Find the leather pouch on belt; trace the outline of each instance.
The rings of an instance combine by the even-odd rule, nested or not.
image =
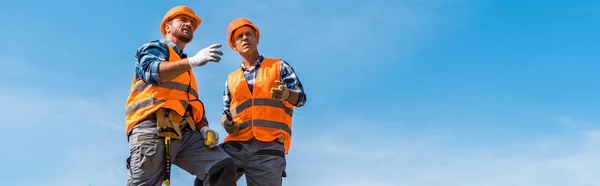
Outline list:
[[[196,131],[196,124],[195,126],[194,121],[192,117],[187,114],[187,111],[185,116],[180,126],[182,126],[186,124],[189,124],[189,126],[192,131]]]
[[[183,117],[179,116],[176,112],[169,112],[168,110],[164,109],[160,109],[156,112],[157,124],[157,135],[161,137],[169,137],[173,139],[181,139],[181,128],[180,124],[183,120]]]

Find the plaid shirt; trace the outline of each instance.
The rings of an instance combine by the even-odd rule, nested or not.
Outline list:
[[[169,50],[167,45],[171,46],[179,55],[181,59],[187,58],[187,55],[183,53],[182,49],[174,43],[168,40],[164,39],[159,39],[161,40],[156,40],[146,43],[137,49],[135,56],[136,60],[135,66],[135,70],[136,80],[142,80],[147,83],[152,84],[156,84],[160,83],[159,70],[159,66],[160,62],[164,61],[168,61],[169,57]]]
[[[181,59],[187,58],[187,56],[180,47],[171,41],[164,39],[159,39],[161,40],[156,40],[146,43],[138,48],[135,56],[136,60],[135,67],[135,74],[136,80],[142,80],[146,83],[150,84],[155,85],[160,83],[159,68],[159,64],[164,61],[168,61],[170,53],[168,47],[169,46],[178,54]],[[208,121],[205,114],[202,120],[208,123]]]
[[[303,87],[299,79],[295,73],[293,69],[288,63],[281,59],[280,63],[280,67],[281,71],[280,76],[282,80],[290,90],[298,92],[299,96],[299,102],[294,106],[298,107],[302,107],[306,102],[306,95],[304,91]],[[260,56],[256,65],[254,69],[249,69],[245,67],[242,62],[241,68],[244,70],[244,76],[247,81],[250,92],[254,91],[253,90],[254,81],[264,57]],[[227,81],[225,83],[225,89],[223,95],[223,102],[224,110],[230,110],[231,96]]]

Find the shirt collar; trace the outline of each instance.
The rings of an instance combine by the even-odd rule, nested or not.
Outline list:
[[[263,61],[264,57],[261,55],[260,54],[256,64],[254,68],[249,68],[245,66],[244,65],[243,61],[241,64],[241,68],[247,71],[250,71],[255,69],[259,67]]]
[[[169,40],[165,39],[161,39],[162,42],[168,45],[178,54],[180,58],[184,58],[188,56],[187,55],[183,53],[183,49],[182,49],[173,42]]]

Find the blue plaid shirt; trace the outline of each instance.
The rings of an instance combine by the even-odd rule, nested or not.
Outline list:
[[[299,96],[299,102],[294,106],[298,107],[302,107],[306,102],[306,95],[304,91],[303,87],[299,79],[295,73],[293,69],[288,63],[281,59],[280,63],[280,67],[281,71],[280,76],[282,80],[290,90],[298,92]],[[255,68],[251,69],[246,68],[242,63],[241,67],[244,71],[244,76],[247,81],[250,92],[254,91],[253,90],[254,81],[264,57],[260,56],[256,65]],[[225,83],[225,88],[223,96],[223,102],[224,110],[230,110],[231,96],[227,81]]]
[[[169,46],[178,54],[180,58],[187,58],[187,56],[180,47],[171,41],[164,39],[159,39],[161,40],[156,40],[146,43],[138,48],[135,56],[136,60],[135,67],[135,74],[136,80],[142,80],[147,83],[155,85],[160,83],[159,68],[159,64],[164,61],[168,61],[170,53],[168,47]],[[208,123],[208,121],[205,114],[202,120]]]
[[[167,45],[171,46],[174,50],[176,52],[179,54],[180,58],[187,58],[187,55],[183,53],[182,49],[174,43],[168,40],[164,39],[159,39],[161,40],[156,40],[146,43],[137,49],[135,56],[136,59],[135,68],[136,81],[141,79],[145,82],[151,84],[160,84],[159,67],[160,62],[164,61],[168,61],[169,57],[169,50]]]

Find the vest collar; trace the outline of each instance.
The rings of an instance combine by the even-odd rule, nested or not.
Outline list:
[[[162,42],[168,45],[178,54],[180,58],[185,58],[187,57],[186,54],[184,54],[182,49],[173,42],[169,40],[163,38],[162,40],[161,38],[161,42]]]
[[[246,71],[251,71],[258,68],[262,63],[264,59],[265,58],[261,55],[260,54],[256,64],[254,68],[250,68],[245,66],[244,65],[243,61],[241,64],[241,68]]]

